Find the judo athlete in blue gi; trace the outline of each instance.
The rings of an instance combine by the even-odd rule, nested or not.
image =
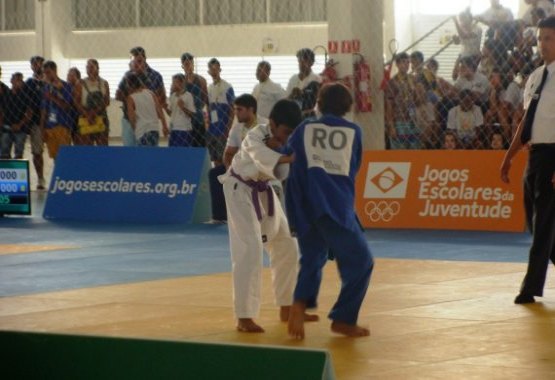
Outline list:
[[[268,252],[272,274],[273,289],[276,303],[280,308],[280,319],[284,322],[288,322],[298,268],[298,249],[296,241],[292,236],[283,209],[269,181],[278,179],[282,180],[287,176],[290,162],[294,159],[293,155],[284,155],[279,149],[285,145],[290,134],[301,121],[301,111],[294,101],[282,100],[276,103],[270,114],[270,123],[256,126],[248,131],[232,161],[225,175],[220,176],[226,200],[232,265],[234,310],[237,321],[237,330],[242,332],[257,333],[264,332],[263,328],[253,321],[259,315],[260,301],[263,247]]]
[[[373,267],[373,258],[354,209],[355,191],[355,178],[361,163],[362,149],[360,128],[342,117],[351,109],[353,100],[349,90],[341,84],[330,84],[322,87],[319,94],[318,107],[323,116],[318,119],[305,121],[297,127],[289,139],[288,146],[295,153],[286,188],[286,207],[290,227],[297,235],[300,251],[300,267],[288,324],[289,335],[296,339],[304,339],[304,314],[307,309],[317,307],[317,299],[322,278],[322,270],[328,259],[328,252],[335,256],[342,284],[339,296],[329,315],[332,331],[351,337],[369,336],[370,331],[357,325],[359,311],[367,290]]]

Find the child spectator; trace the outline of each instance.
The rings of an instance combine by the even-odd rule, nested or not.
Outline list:
[[[159,142],[159,122],[162,122],[164,136],[168,135],[169,131],[167,127],[165,118],[162,112],[162,107],[156,95],[145,87],[137,74],[131,72],[126,75],[126,81],[130,94],[127,98],[127,109],[129,120],[134,131],[138,146],[158,146]]]
[[[169,147],[187,147],[192,146],[193,135],[192,132],[193,128],[191,120],[195,113],[195,109],[194,100],[192,94],[186,91],[186,77],[182,74],[177,74],[172,77],[171,93],[168,106],[166,110],[171,117],[170,128]]]
[[[491,135],[489,141],[489,149],[496,150],[501,150],[506,149],[506,141],[504,137],[502,132],[499,130],[494,130],[494,131]]]
[[[454,132],[447,130],[443,135],[443,141],[442,148],[445,150],[452,150],[459,149],[459,146],[457,136]]]

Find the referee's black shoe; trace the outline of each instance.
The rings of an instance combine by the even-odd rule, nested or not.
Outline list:
[[[535,303],[535,300],[533,296],[528,294],[523,293],[519,293],[521,294],[518,294],[514,301],[515,304],[524,304]]]

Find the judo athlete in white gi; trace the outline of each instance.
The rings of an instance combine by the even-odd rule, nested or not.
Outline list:
[[[362,154],[361,133],[360,127],[342,118],[350,109],[353,102],[349,89],[340,84],[330,84],[322,87],[319,92],[318,107],[323,116],[316,120],[306,121],[295,129],[287,144],[295,154],[286,189],[286,207],[291,229],[296,232],[300,250],[300,268],[288,325],[289,334],[296,339],[304,339],[304,314],[306,309],[316,307],[323,269],[330,252],[336,260],[342,284],[339,296],[329,315],[332,331],[351,337],[369,336],[370,331],[357,325],[359,311],[368,288],[373,266],[373,258],[354,209],[355,177],[360,167]]]
[[[298,250],[295,239],[291,236],[286,217],[278,199],[269,183],[273,179],[284,179],[294,158],[292,155],[285,155],[278,151],[286,142],[293,130],[301,121],[301,111],[293,101],[283,100],[276,103],[270,114],[270,121],[268,125],[258,125],[248,132],[225,175],[221,176],[227,208],[232,266],[234,311],[238,321],[237,330],[243,332],[264,332],[263,328],[253,321],[259,315],[260,301],[263,247],[269,253],[274,293],[276,304],[280,306],[280,320],[288,321],[297,272]]]

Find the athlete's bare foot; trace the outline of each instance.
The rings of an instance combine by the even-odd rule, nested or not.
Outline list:
[[[238,321],[237,325],[237,329],[239,332],[256,333],[263,333],[264,329],[253,321],[253,319],[249,318],[239,318]]]
[[[305,313],[306,307],[303,302],[296,301],[290,308],[288,323],[288,332],[291,337],[295,339],[302,340],[305,336],[304,331]]]
[[[337,321],[333,321],[331,325],[331,330],[336,333],[344,335],[350,337],[364,337],[370,335],[370,330],[356,325],[352,325],[342,322]]]
[[[291,308],[291,306],[281,306],[280,309],[280,320],[283,322],[288,322]],[[319,320],[319,316],[315,314],[312,314],[304,313],[304,321],[307,322],[314,322]]]

